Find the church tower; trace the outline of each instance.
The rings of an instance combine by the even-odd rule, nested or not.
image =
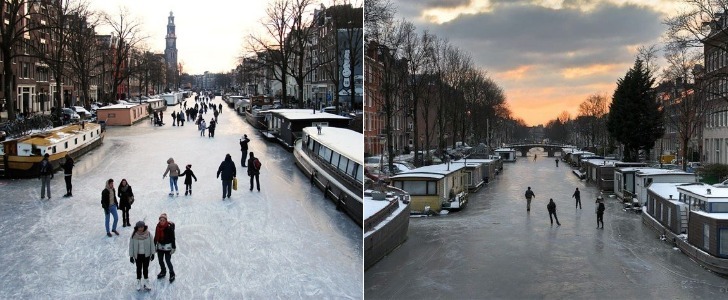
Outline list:
[[[171,90],[176,90],[177,86],[178,76],[179,78],[178,69],[178,63],[176,43],[176,35],[175,31],[174,16],[171,10],[168,19],[166,40],[165,57],[167,65],[167,87]]]

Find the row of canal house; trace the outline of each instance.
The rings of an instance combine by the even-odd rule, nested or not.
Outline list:
[[[672,240],[683,252],[710,270],[722,274],[728,274],[728,188],[699,183],[654,183],[647,189],[647,214],[643,214],[643,222]]]
[[[407,171],[390,177],[391,185],[410,193],[410,213],[417,214],[439,213],[443,210],[460,210],[467,204],[469,193],[473,193],[495,177],[502,168],[502,161],[498,159],[463,159],[442,164],[426,166]]]

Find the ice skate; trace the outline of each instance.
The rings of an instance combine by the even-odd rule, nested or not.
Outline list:
[[[160,272],[157,276],[158,280],[159,279],[166,277],[166,272]]]
[[[137,282],[136,287],[137,291],[140,291],[142,287],[142,284],[140,279],[138,279]]]
[[[151,284],[150,286],[149,281],[148,279],[144,279],[144,289],[147,291],[151,290]]]
[[[171,274],[169,281],[171,283],[175,281],[175,275],[173,274]]]

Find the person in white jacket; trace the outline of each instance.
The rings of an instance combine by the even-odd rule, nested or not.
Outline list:
[[[151,289],[148,278],[148,272],[149,262],[154,260],[155,247],[154,246],[153,237],[148,230],[148,228],[143,221],[140,221],[135,224],[134,231],[130,239],[129,248],[130,263],[136,263],[137,286],[137,290],[141,290],[142,286],[141,278],[144,277],[143,287],[147,290]]]

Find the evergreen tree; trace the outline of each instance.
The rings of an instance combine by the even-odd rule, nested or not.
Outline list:
[[[654,79],[642,61],[638,59],[635,64],[626,74],[624,78],[619,79],[617,88],[614,93],[607,122],[609,134],[617,141],[624,145],[624,161],[637,161],[638,150],[646,150],[648,155],[656,140],[663,136],[665,130],[663,114],[660,104],[657,100],[653,89]]]

